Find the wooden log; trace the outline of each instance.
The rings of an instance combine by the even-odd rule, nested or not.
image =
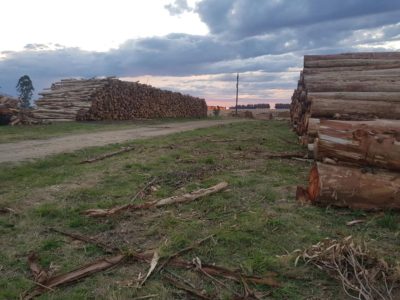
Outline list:
[[[346,162],[362,166],[372,166],[395,170],[400,170],[400,121],[386,120],[379,120],[367,122],[322,120],[319,122],[318,137],[315,141],[314,148],[314,157],[319,160],[330,159],[340,162]]]
[[[372,101],[363,101],[359,100],[355,101],[347,100],[325,99],[314,99],[310,107],[310,116],[314,118],[333,118],[346,120],[356,120],[380,118],[391,119],[400,119],[400,105],[396,102]]]
[[[343,81],[339,80],[333,81],[328,81],[324,80],[318,81],[311,81],[306,83],[306,88],[309,93],[316,92],[314,93],[321,92],[400,92],[400,80],[396,78],[395,80],[377,81],[379,80],[361,81]]]
[[[306,62],[326,60],[332,60],[355,59],[385,59],[383,60],[392,59],[400,59],[400,52],[360,52],[356,53],[346,53],[340,54],[318,55],[305,55],[304,57],[304,61]]]
[[[320,60],[310,60],[312,61],[306,59],[304,62],[304,68],[321,68],[342,67],[355,67],[362,66],[360,67],[371,66],[375,66],[396,65],[399,69],[400,65],[400,59],[374,59],[371,58],[367,59],[342,59]]]
[[[308,120],[307,129],[308,130],[306,130],[309,137],[317,137],[320,124],[321,120],[317,118],[309,118]]]
[[[356,71],[361,72],[379,70],[390,70],[399,69],[399,63],[394,63],[396,64],[379,65],[357,66],[332,67],[328,68],[305,68],[302,73],[306,75],[315,74],[330,73],[335,72],[333,73],[342,72],[354,72]]]
[[[373,101],[396,102],[400,102],[400,92],[355,92],[349,91],[351,92],[331,92],[311,93],[313,92],[307,94],[307,102],[311,102],[316,99],[324,99],[345,100],[349,100],[353,101],[354,100]]]
[[[316,163],[311,170],[309,178],[309,185],[307,191],[308,196],[312,203],[324,206],[349,207],[355,209],[375,210],[380,209],[400,209],[400,178],[399,173],[382,170],[374,170],[374,172],[365,172],[361,169],[352,167],[332,165]]]

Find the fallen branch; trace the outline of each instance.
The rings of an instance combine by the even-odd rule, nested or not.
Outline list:
[[[206,241],[212,238],[215,235],[211,235],[204,238],[202,239],[183,249],[182,249],[167,257],[161,265],[160,265],[155,273],[156,273],[160,272],[163,268],[170,260],[183,254],[189,251],[190,251],[196,247],[197,247]]]
[[[216,193],[224,189],[229,185],[225,182],[222,182],[216,185],[205,189],[201,189],[182,195],[178,196],[174,196],[162,199],[137,205],[133,204],[129,204],[108,209],[90,209],[85,211],[84,214],[93,217],[101,217],[110,216],[118,213],[122,211],[126,211],[128,210],[133,211],[147,209],[154,207],[160,207],[173,204],[190,202],[214,193]]]
[[[0,208],[0,213],[8,213],[17,215],[18,213],[13,209],[7,207],[4,207]]]
[[[159,256],[157,251],[155,251],[153,255],[153,257],[150,263],[150,267],[146,275],[142,281],[140,282],[139,287],[143,286],[146,281],[150,276],[153,272],[157,265],[160,257]]]
[[[205,271],[203,270],[201,261],[200,260],[197,256],[194,260],[193,258],[193,262],[196,266],[196,270],[200,272],[207,277],[214,283],[214,282],[218,284],[237,297],[241,297],[241,295],[240,294],[233,290],[223,282],[215,278],[211,275]]]
[[[178,258],[173,258],[168,264],[168,266],[185,269],[191,269],[200,273],[206,272],[210,275],[214,276],[218,276],[227,279],[240,283],[242,279],[248,282],[256,284],[260,284],[269,286],[273,287],[277,287],[281,286],[281,285],[276,278],[277,274],[273,272],[268,272],[265,277],[251,276],[246,275],[238,271],[231,270],[227,268],[215,265],[201,263],[202,270],[200,271],[197,267],[193,262],[188,261]]]
[[[119,150],[112,152],[103,154],[96,157],[91,158],[81,161],[79,164],[91,163],[106,159],[107,158],[120,154],[125,153],[131,151],[135,149],[135,148],[131,146],[129,147],[125,147]]]
[[[127,256],[120,254],[109,258],[105,258],[99,259],[93,262],[72,271],[68,272],[64,274],[54,276],[47,278],[42,282],[35,280],[35,283],[40,283],[40,285],[24,296],[23,295],[23,299],[32,299],[58,286],[70,284],[84,278],[96,273],[100,272],[115,266],[122,262]],[[37,271],[35,266],[34,268],[35,272]],[[39,270],[41,270],[39,266]]]
[[[239,155],[238,158],[247,159],[262,159],[260,158],[267,159],[273,159],[277,158],[288,159],[300,158],[303,159],[307,157],[307,154],[306,154],[302,152],[284,152],[280,153],[260,152],[256,152],[252,151],[257,155],[250,156],[246,155]]]
[[[111,247],[106,244],[91,237],[86,236],[79,234],[71,233],[63,231],[58,229],[52,228],[48,230],[67,236],[76,240],[84,241],[85,242],[95,245],[102,249],[107,253],[116,253],[114,252],[119,251],[121,250],[115,247]]]
[[[48,272],[41,267],[38,262],[38,257],[36,253],[33,252],[29,254],[28,259],[28,265],[34,277],[34,282],[40,284],[41,284],[47,280],[49,276]],[[46,286],[46,288],[48,288],[49,289],[50,288]]]
[[[157,294],[153,294],[149,295],[143,296],[132,298],[132,300],[141,300],[154,298],[160,296]]]
[[[359,219],[351,221],[350,221],[345,224],[348,226],[353,226],[361,223],[365,223],[365,220]]]
[[[131,202],[133,202],[139,198],[143,198],[145,196],[143,196],[154,183],[155,183],[157,179],[158,178],[154,177],[150,179],[142,189],[137,192],[131,200]]]
[[[185,291],[189,294],[200,299],[210,300],[214,299],[216,298],[214,298],[203,293],[203,292],[186,285],[176,280],[169,276],[164,276],[161,278],[177,288]]]
[[[260,155],[263,158],[305,158],[306,156],[306,154],[302,152],[284,152],[280,153],[264,153]]]

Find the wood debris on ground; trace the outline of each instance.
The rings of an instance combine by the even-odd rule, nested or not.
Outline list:
[[[114,215],[123,211],[133,211],[160,207],[175,204],[190,202],[194,201],[202,197],[215,193],[219,192],[228,187],[228,183],[222,182],[218,184],[204,189],[200,189],[183,195],[175,196],[170,197],[141,204],[129,204],[108,209],[90,209],[85,211],[84,214],[91,217],[103,217],[110,216]]]
[[[107,158],[115,156],[119,154],[121,154],[132,151],[135,149],[133,146],[128,146],[130,147],[124,147],[118,150],[108,153],[102,154],[98,156],[90,158],[87,159],[80,162],[80,164],[93,163],[98,161],[103,160]]]
[[[28,264],[34,278],[35,286],[20,297],[26,299],[32,299],[45,293],[51,291],[55,291],[55,288],[75,283],[83,279],[92,275],[120,265],[124,262],[133,261],[149,263],[149,269],[146,275],[140,282],[138,287],[142,286],[155,271],[159,261],[164,260],[160,265],[162,270],[158,269],[157,271],[162,271],[165,267],[182,269],[187,271],[191,270],[205,276],[210,279],[219,284],[226,284],[213,277],[217,277],[243,285],[245,295],[255,294],[250,289],[248,285],[250,283],[275,287],[279,287],[280,283],[277,279],[277,274],[273,272],[267,272],[264,277],[251,276],[243,273],[237,270],[233,270],[213,264],[208,264],[204,263],[197,257],[190,261],[180,258],[179,256],[197,247],[201,244],[210,239],[210,236],[195,242],[190,246],[172,255],[165,258],[159,256],[157,251],[147,251],[138,253],[134,252],[128,252],[124,253],[119,250],[115,250],[116,253],[112,256],[97,259],[92,262],[68,272],[56,275],[51,275],[39,265],[37,254],[33,253],[28,257]],[[98,246],[103,249],[103,244],[81,234],[74,234],[61,231],[56,231],[70,237],[76,237],[81,240]],[[193,287],[189,288],[187,283],[176,285],[176,281],[164,275],[162,277],[178,288],[183,289],[194,296],[197,292]],[[237,291],[233,294],[239,295]],[[245,299],[253,299],[248,297]]]
[[[295,264],[302,259],[306,264],[311,264],[326,272],[331,276],[340,281],[346,294],[353,299],[368,300],[385,299],[393,299],[393,291],[400,288],[399,270],[387,263],[383,258],[375,256],[368,248],[365,243],[357,243],[350,235],[342,240],[326,239],[316,244],[305,250],[297,258]]]

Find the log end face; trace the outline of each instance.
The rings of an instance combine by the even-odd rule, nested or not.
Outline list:
[[[310,172],[309,179],[309,185],[307,191],[309,198],[311,202],[317,202],[318,200],[318,196],[320,193],[320,182],[319,177],[318,166],[316,163],[312,168]]]

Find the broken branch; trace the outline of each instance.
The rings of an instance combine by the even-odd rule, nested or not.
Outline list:
[[[133,211],[152,208],[153,207],[160,207],[173,204],[189,202],[196,200],[199,198],[207,196],[211,194],[216,193],[224,189],[229,185],[225,181],[218,184],[209,188],[201,189],[182,195],[178,196],[174,196],[138,205],[130,204],[125,205],[116,207],[109,209],[90,209],[85,211],[84,214],[93,217],[99,217],[110,216],[118,213],[122,211],[130,210]]]
[[[107,253],[114,253],[119,250],[118,248],[114,247],[110,247],[106,244],[91,237],[86,236],[79,234],[71,233],[63,231],[58,229],[52,228],[48,230],[67,236],[76,240],[78,240],[86,242],[97,246],[102,249]]]
[[[48,290],[58,286],[63,285],[69,284],[91,275],[105,270],[115,266],[122,262],[127,256],[120,254],[109,258],[105,258],[99,259],[93,262],[72,271],[62,274],[54,276],[47,278],[37,287],[31,292],[23,297],[23,299],[32,299],[42,294]],[[35,284],[39,281],[35,280]]]
[[[157,265],[160,257],[159,256],[157,251],[155,251],[153,255],[153,257],[150,264],[150,267],[144,279],[140,282],[139,287],[143,286],[143,285],[153,272]]]
[[[210,239],[215,235],[213,234],[214,235],[207,236],[207,237],[200,240],[185,248],[180,250],[181,251],[176,252],[165,259],[165,260],[159,267],[156,272],[156,273],[162,270],[165,265],[172,259],[181,255],[191,250],[196,247],[197,247],[206,241]]]
[[[191,295],[196,297],[200,299],[210,300],[215,299],[211,297],[202,293],[202,292],[198,290],[188,286],[180,282],[169,276],[163,276],[162,278],[170,284],[176,287],[177,288],[185,291]]]
[[[119,150],[112,152],[103,154],[96,157],[91,158],[81,161],[79,164],[91,163],[106,159],[107,158],[120,154],[125,153],[131,151],[135,149],[135,148],[131,146],[129,147],[125,147]]]

